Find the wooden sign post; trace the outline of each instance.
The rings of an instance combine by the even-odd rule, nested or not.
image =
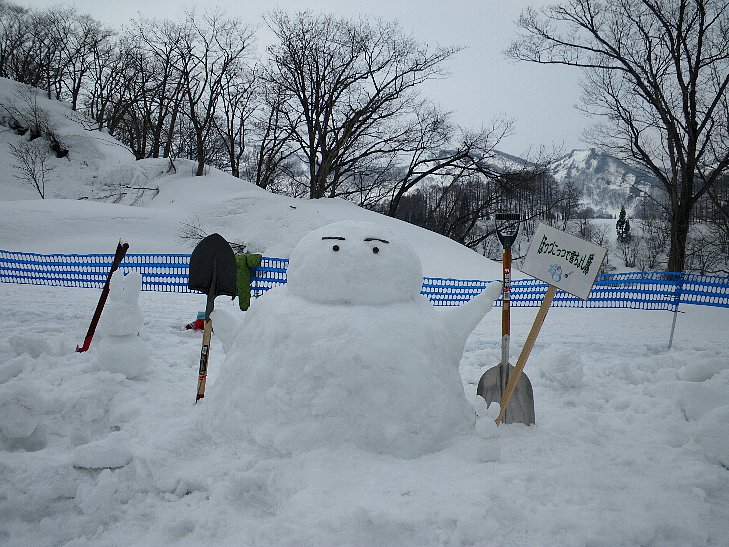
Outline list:
[[[541,223],[532,239],[521,270],[525,273],[546,282],[549,286],[543,299],[531,329],[500,402],[500,413],[496,420],[497,425],[503,421],[505,412],[516,385],[543,324],[557,288],[574,295],[584,300],[588,298],[595,279],[607,251],[606,249]]]

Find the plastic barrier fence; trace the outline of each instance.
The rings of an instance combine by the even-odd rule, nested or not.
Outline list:
[[[588,300],[584,301],[561,291],[557,292],[552,305],[558,307],[623,308],[674,310],[680,304],[690,304],[729,307],[729,277],[657,272],[632,272],[627,273],[599,275]],[[79,287],[102,288],[114,257],[110,254],[46,254],[0,251],[0,282]],[[187,287],[190,254],[127,254],[119,269],[125,273],[131,270],[139,271],[143,278],[143,291],[191,292]],[[483,290],[489,281],[424,277],[422,292],[435,306],[457,306],[471,299]],[[261,266],[252,270],[252,296],[257,297],[273,287],[286,283],[287,259],[263,257]],[[511,306],[539,306],[548,286],[536,279],[512,280]]]

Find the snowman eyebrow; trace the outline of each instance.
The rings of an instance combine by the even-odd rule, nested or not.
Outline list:
[[[325,240],[339,240],[344,241],[345,239],[344,237],[336,236],[325,236],[320,239]]]
[[[382,239],[369,237],[364,239],[365,242],[378,241],[384,243],[389,244],[389,241]]]

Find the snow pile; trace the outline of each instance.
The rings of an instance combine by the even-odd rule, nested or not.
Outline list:
[[[206,399],[211,427],[235,440],[249,439],[283,453],[346,443],[379,453],[413,457],[444,447],[452,437],[472,430],[475,414],[466,399],[458,369],[466,338],[490,309],[501,288],[494,282],[481,296],[458,308],[437,312],[420,292],[422,272],[418,256],[399,234],[372,223],[340,222],[322,227],[305,236],[292,252],[287,285],[275,288],[253,303],[234,339],[223,370]]]
[[[32,436],[39,425],[44,408],[42,399],[33,388],[32,383],[26,384],[12,384],[4,386],[0,394],[0,433],[5,437],[11,439],[26,439]]]
[[[546,380],[566,389],[577,389],[583,386],[584,368],[580,355],[573,350],[556,348],[544,352],[539,356],[537,370],[540,375]]]
[[[130,440],[129,435],[121,432],[111,432],[107,438],[88,443],[80,446],[75,449],[73,455],[73,466],[77,468],[90,469],[102,469],[106,468],[111,469],[124,467],[130,463],[133,457],[132,453],[129,448]]]

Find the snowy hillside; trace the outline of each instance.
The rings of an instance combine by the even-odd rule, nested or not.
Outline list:
[[[67,157],[57,158],[51,153],[47,161],[49,171],[46,178],[47,197],[78,199],[96,194],[101,195],[106,191],[115,170],[123,166],[132,166],[134,158],[127,148],[104,132],[94,130],[92,122],[62,102],[49,100],[40,92],[5,78],[0,78],[0,163],[3,167],[0,177],[0,189],[3,200],[39,199],[39,194],[25,179],[17,166],[20,162],[11,153],[11,145],[17,147],[30,141],[29,131],[21,135],[11,127],[16,123],[27,129],[37,123],[57,135],[62,146],[69,150]],[[36,144],[50,146],[47,138],[41,136]],[[134,181],[132,176],[128,182]]]
[[[28,139],[5,127],[0,127],[0,164],[9,166],[0,171],[0,240],[4,249],[48,253],[113,252],[119,237],[129,240],[131,252],[190,252],[195,242],[183,237],[191,228],[206,233],[218,232],[230,241],[245,244],[248,251],[275,257],[288,257],[295,243],[308,231],[331,222],[347,219],[367,220],[396,227],[414,242],[423,262],[424,274],[434,276],[492,279],[500,277],[500,268],[495,263],[448,239],[400,221],[364,210],[342,199],[298,200],[272,194],[212,168],[206,177],[192,177],[193,163],[185,160],[176,160],[172,171],[167,159],[136,160],[124,147],[104,133],[90,129],[90,122],[61,103],[47,100],[40,94],[33,97],[69,151],[68,157],[47,160],[52,167],[46,183],[48,199],[42,200],[30,184],[18,178],[19,170],[11,166],[17,162],[10,153],[10,144],[17,144]],[[0,78],[0,100],[23,108],[28,101],[15,82]]]
[[[573,183],[582,195],[581,204],[592,209],[600,216],[607,214],[616,218],[624,205],[629,216],[633,216],[633,211],[642,193],[647,192],[656,186],[656,181],[650,176],[613,157],[592,148],[581,150],[574,150],[550,164],[550,171],[562,187],[569,182]]]

